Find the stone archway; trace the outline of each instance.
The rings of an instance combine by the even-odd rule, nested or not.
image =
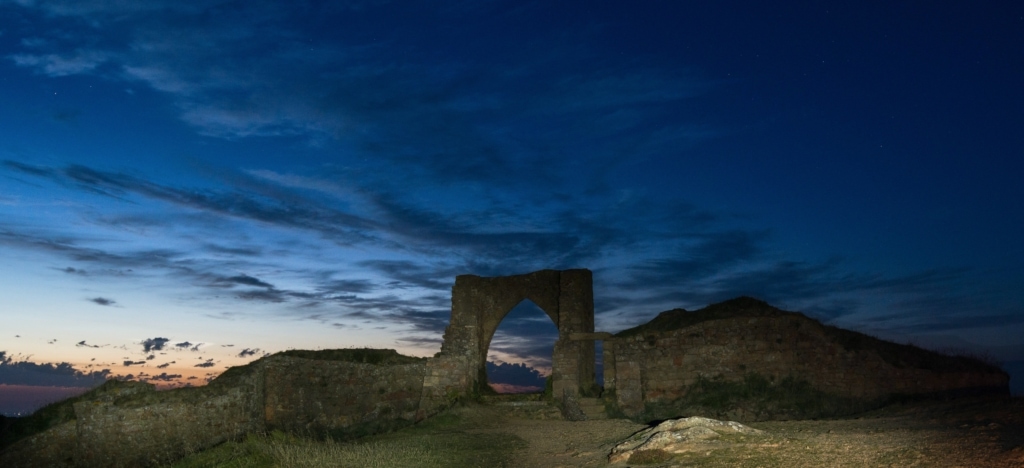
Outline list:
[[[595,353],[593,340],[577,339],[581,334],[594,334],[594,314],[592,272],[585,269],[567,270],[543,270],[527,274],[501,277],[458,276],[452,291],[452,314],[450,324],[446,329],[441,351],[429,364],[424,385],[424,400],[436,400],[470,392],[479,385],[486,385],[486,356],[492,338],[498,326],[511,309],[525,299],[529,299],[545,312],[558,328],[559,337],[555,344],[552,359],[552,384],[555,398],[561,399],[565,391],[575,395],[595,382]]]

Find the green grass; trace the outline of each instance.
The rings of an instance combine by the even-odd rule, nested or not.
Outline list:
[[[628,458],[628,463],[640,465],[655,464],[667,461],[673,458],[673,455],[660,449],[650,449],[648,450],[643,450],[635,452]]]
[[[467,421],[453,411],[439,415],[413,427],[387,434],[372,436],[347,443],[298,437],[278,432],[265,435],[252,435],[241,441],[225,443],[211,449],[193,454],[173,465],[174,468],[234,467],[240,468],[279,467],[390,467],[426,468],[493,467],[511,466],[509,460],[513,452],[526,446],[525,440],[510,434],[491,432],[474,432],[471,427],[476,423]]]
[[[717,419],[730,418],[730,411],[742,407],[746,413],[746,419],[762,420],[775,419],[811,419],[851,415],[877,406],[881,403],[840,397],[814,389],[806,380],[788,377],[776,382],[756,373],[747,373],[741,381],[728,381],[720,378],[710,379],[702,378],[687,388],[684,398],[670,402],[645,405],[645,412],[633,420],[648,421],[677,417],[681,414],[700,415]]]
[[[825,464],[793,465],[785,463],[772,453],[762,450],[753,450],[748,447],[731,447],[727,448],[714,450],[709,453],[701,452],[689,452],[675,455],[672,459],[674,466],[685,466],[743,468],[785,468],[791,466],[832,466]],[[632,458],[629,463],[633,463]]]
[[[171,466],[182,468],[202,468],[211,467],[234,468],[259,468],[280,466],[276,461],[271,451],[274,443],[270,436],[256,435],[250,435],[242,441],[227,442],[210,449],[192,454]]]

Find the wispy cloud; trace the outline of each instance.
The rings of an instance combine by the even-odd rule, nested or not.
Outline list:
[[[253,277],[244,274],[220,279],[217,281],[230,285],[235,285],[233,284],[252,286],[270,289],[274,289],[273,285],[270,284]]]
[[[358,261],[358,267],[387,279],[382,282],[333,279],[335,273],[324,269],[300,272],[308,285],[303,289],[283,288],[266,279],[244,273],[221,274],[192,258],[183,263],[186,254],[167,249],[117,253],[77,246],[72,239],[55,240],[8,231],[0,232],[0,242],[15,243],[63,255],[73,260],[97,264],[101,270],[164,269],[191,283],[217,291],[230,288],[235,299],[273,304],[295,303],[310,306],[343,306],[333,317],[356,318],[360,313],[395,324],[410,324],[420,332],[439,332],[447,322],[447,295],[455,275],[470,272],[487,276],[520,273],[539,268],[589,266],[594,260],[630,253],[632,260],[623,266],[596,269],[607,278],[597,308],[615,326],[625,327],[644,317],[631,314],[609,318],[642,303],[647,316],[679,305],[700,306],[739,295],[750,295],[783,305],[797,306],[828,321],[863,313],[864,300],[856,295],[935,296],[958,282],[969,272],[954,268],[919,272],[899,277],[853,272],[838,259],[817,263],[772,258],[770,231],[727,227],[722,216],[685,204],[654,205],[636,195],[618,201],[625,204],[596,212],[582,205],[577,210],[527,216],[523,221],[547,227],[535,232],[505,232],[502,224],[457,222],[459,214],[442,216],[378,196],[368,197],[376,208],[366,214],[347,213],[292,191],[242,177],[240,186],[220,191],[203,191],[169,186],[118,173],[104,172],[80,166],[57,169],[6,161],[5,166],[24,175],[39,177],[76,189],[121,199],[136,196],[171,202],[187,208],[330,236],[343,231],[354,244],[401,253],[396,239],[418,252],[416,259],[374,259]],[[218,247],[216,255],[228,255],[245,263],[266,258],[250,248],[235,253]],[[389,289],[431,292],[416,299],[402,299],[381,293]],[[1014,314],[994,314],[994,319]]]
[[[260,352],[260,349],[256,348],[254,349],[246,348],[239,352],[237,356],[242,358],[249,357],[253,356]]]
[[[183,376],[180,374],[169,374],[163,371],[161,374],[148,377],[149,378],[145,380],[152,381],[175,382],[180,380]]]
[[[109,59],[100,51],[86,51],[77,51],[67,55],[49,54],[34,55],[26,54],[16,54],[9,57],[16,65],[34,68],[47,75],[55,77],[90,73]]]
[[[140,179],[131,175],[100,171],[80,165],[72,165],[60,170],[31,166],[8,160],[3,164],[11,169],[30,175],[47,178],[52,181],[84,191],[117,199],[124,199],[131,194],[174,204],[181,207],[206,211],[225,216],[238,217],[280,226],[316,231],[330,237],[336,242],[359,242],[371,240],[375,229],[381,227],[376,223],[362,218],[309,200],[299,201],[284,194],[284,198],[277,199],[261,195],[258,191],[275,192],[271,186],[253,187],[254,181],[249,181],[250,191],[235,190],[217,191],[178,188]]]
[[[88,299],[89,301],[99,305],[106,306],[113,306],[117,302],[112,299],[101,297],[96,297]]]
[[[603,172],[615,166],[625,148],[607,144],[614,137],[629,141],[628,148],[645,147],[643,155],[656,153],[655,147],[663,138],[643,138],[656,118],[662,127],[665,116],[683,100],[702,94],[709,84],[692,76],[647,66],[624,69],[592,60],[594,53],[582,40],[566,42],[550,37],[531,38],[531,43],[561,43],[561,47],[544,47],[548,54],[522,56],[514,50],[496,51],[490,60],[453,54],[447,61],[423,49],[417,36],[381,25],[385,38],[371,41],[355,36],[325,40],[297,27],[307,21],[331,21],[360,28],[390,20],[389,12],[368,7],[355,12],[346,8],[282,8],[260,2],[241,5],[235,12],[216,11],[232,27],[205,28],[195,19],[211,13],[206,6],[144,8],[110,5],[100,8],[56,8],[46,5],[24,5],[50,14],[103,23],[118,17],[119,34],[107,34],[104,41],[86,41],[73,52],[48,53],[46,43],[34,43],[26,52],[9,57],[18,65],[51,74],[98,74],[110,79],[141,83],[171,97],[182,119],[206,134],[230,139],[255,136],[298,135],[312,142],[330,140],[373,156],[362,168],[363,176],[393,164],[412,168],[402,179],[430,180],[437,186],[485,183],[498,187],[551,186],[566,168],[557,155],[586,153]],[[679,145],[679,138],[701,139],[709,132],[684,120],[673,124],[675,142],[661,144],[659,150]],[[597,33],[584,27],[577,31],[559,30],[556,34],[586,37]],[[500,21],[533,21],[526,16],[502,12]],[[513,60],[516,67],[495,66]]]

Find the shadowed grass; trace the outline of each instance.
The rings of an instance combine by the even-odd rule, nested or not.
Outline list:
[[[252,435],[240,442],[229,442],[190,456],[172,465],[176,468],[223,467],[253,468],[262,467],[405,467],[413,468],[472,467],[495,467],[510,466],[511,453],[526,446],[525,440],[511,434],[472,431],[480,422],[466,421],[457,413],[445,413],[415,426],[392,433],[373,436],[347,443],[298,437],[280,432],[263,435]]]
[[[719,419],[735,419],[739,416],[733,413],[741,408],[745,413],[741,419],[754,420],[783,419],[809,419],[850,415],[879,406],[884,402],[844,398],[814,389],[806,380],[788,377],[776,382],[756,373],[747,373],[742,381],[730,381],[719,378],[709,379],[701,377],[687,389],[683,398],[670,402],[645,404],[645,412],[633,419],[637,421],[650,421],[677,417],[682,414],[697,415]]]

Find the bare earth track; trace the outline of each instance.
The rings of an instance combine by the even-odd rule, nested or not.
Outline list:
[[[1024,398],[976,398],[894,405],[850,419],[760,422],[747,424],[767,432],[768,436],[747,442],[723,443],[720,447],[700,453],[684,453],[666,461],[643,466],[666,467],[687,466],[730,467],[971,467],[1024,468]],[[612,419],[576,422],[528,419],[491,406],[474,406],[461,409],[466,422],[476,426],[475,431],[509,433],[528,441],[528,447],[514,453],[508,466],[523,467],[573,467],[632,466],[628,463],[608,464],[607,455],[616,443],[646,426],[625,420]]]

